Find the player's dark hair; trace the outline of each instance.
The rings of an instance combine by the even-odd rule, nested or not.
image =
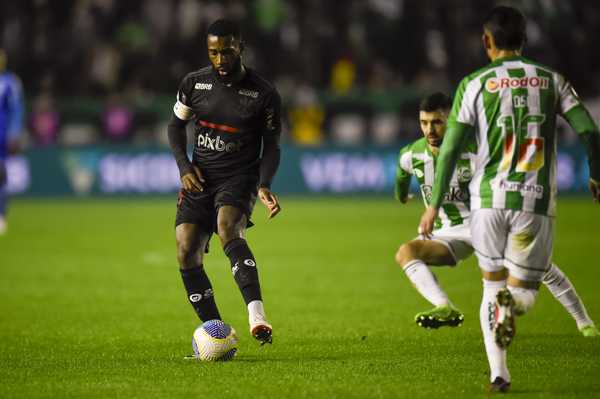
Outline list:
[[[440,92],[436,92],[422,99],[419,106],[419,111],[429,112],[433,112],[439,110],[449,111],[452,106],[452,101],[450,97],[445,94]]]
[[[485,19],[483,23],[484,28],[488,30],[492,35],[497,48],[503,50],[519,50],[526,42],[526,21],[524,16],[518,9],[507,6],[497,6],[492,9]]]
[[[230,20],[224,19],[218,19],[209,26],[207,30],[207,35],[219,36],[220,37],[232,35],[234,38],[241,39],[241,31],[240,27],[237,23]]]

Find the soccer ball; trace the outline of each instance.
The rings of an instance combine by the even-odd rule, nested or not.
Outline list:
[[[233,359],[237,351],[237,345],[238,339],[235,331],[232,327],[220,320],[210,320],[205,322],[194,331],[192,342],[195,357],[204,361],[225,361]]]

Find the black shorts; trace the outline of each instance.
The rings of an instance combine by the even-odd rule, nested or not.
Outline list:
[[[184,223],[188,223],[198,225],[205,231],[211,233],[216,230],[217,226],[216,222],[218,209],[226,205],[233,206],[241,210],[247,217],[249,228],[252,224],[250,218],[256,201],[258,188],[258,176],[250,175],[240,175],[214,181],[204,185],[204,191],[200,192],[191,192],[184,190],[180,190],[177,205],[177,209],[175,226]]]

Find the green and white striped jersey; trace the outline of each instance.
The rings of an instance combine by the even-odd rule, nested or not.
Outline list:
[[[426,208],[430,203],[438,155],[432,153],[424,137],[400,149],[396,175],[396,194],[399,199],[407,197],[411,179],[411,175],[415,177],[420,187],[421,195]],[[443,202],[440,208],[438,217],[435,222],[435,229],[459,225],[468,221],[470,211],[468,185],[472,177],[472,163],[476,150],[474,142],[464,149],[458,161],[451,180],[449,190],[445,193]]]
[[[519,210],[553,216],[556,208],[556,116],[565,114],[580,104],[580,100],[570,84],[558,73],[549,68],[522,57],[517,56],[499,59],[463,79],[455,95],[453,107],[448,120],[448,126],[458,123],[474,126],[477,145],[473,178],[470,185],[471,209],[490,208]]]

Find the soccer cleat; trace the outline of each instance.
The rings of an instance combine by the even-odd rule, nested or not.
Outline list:
[[[493,382],[490,383],[489,390],[490,392],[494,392],[505,393],[509,391],[511,384],[511,383],[507,381],[500,377],[496,377]]]
[[[272,326],[265,322],[261,322],[256,324],[252,324],[250,330],[252,336],[261,343],[261,346],[267,344],[267,343],[272,344],[273,339],[272,334]]]
[[[418,326],[428,329],[436,329],[445,326],[456,327],[462,325],[465,316],[457,309],[450,305],[445,305],[443,306],[439,306],[427,311],[419,313],[415,316],[415,321]]]
[[[597,327],[593,324],[588,324],[590,325],[583,326],[580,330],[580,331],[583,336],[588,338],[600,336],[600,332]]]
[[[512,341],[516,333],[515,318],[515,314],[514,310],[515,302],[509,290],[505,288],[497,292],[495,308],[495,324],[493,330],[495,337],[495,341],[500,348],[507,348]]]

